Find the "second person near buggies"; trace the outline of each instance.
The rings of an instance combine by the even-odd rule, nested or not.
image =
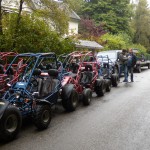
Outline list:
[[[133,73],[134,67],[136,64],[137,58],[133,52],[133,50],[131,49],[129,49],[128,60],[127,65],[128,71],[128,75],[130,72],[131,75],[130,76],[131,82],[134,82],[133,77]]]

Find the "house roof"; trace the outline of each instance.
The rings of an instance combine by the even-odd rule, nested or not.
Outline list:
[[[6,9],[4,10],[14,11],[14,9],[18,9],[19,5],[19,0],[16,0],[12,2],[11,0],[8,0],[4,1],[6,2],[2,1],[2,6]],[[23,5],[23,9],[30,12],[31,11],[30,9],[31,8],[32,9],[40,9],[42,7],[41,0],[31,0],[30,2],[30,8],[29,8],[27,4],[25,2]],[[68,9],[69,13],[69,17],[73,19],[80,20],[80,18],[73,10],[69,10],[67,5],[65,4],[61,1],[55,1],[58,2],[61,6],[62,8],[67,9]]]
[[[73,10],[71,10],[69,15],[70,17],[70,18],[78,20],[82,20],[81,19]]]
[[[101,49],[104,47],[102,46],[96,42],[94,41],[83,40],[79,40],[78,44],[77,42],[76,44],[75,42],[76,48],[82,48],[95,49]]]
[[[61,8],[68,11],[70,19],[71,18],[72,19],[81,20],[81,19],[77,14],[77,13],[72,10],[70,10],[68,5],[64,3],[62,2],[64,1],[59,0],[61,1],[57,0],[59,1],[55,1],[59,4],[60,8]]]

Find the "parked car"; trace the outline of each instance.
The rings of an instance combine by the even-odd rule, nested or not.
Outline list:
[[[149,55],[141,54],[139,53],[137,49],[133,49],[134,52],[137,58],[137,61],[135,67],[134,65],[134,70],[138,72],[139,73],[142,71],[141,68],[146,66],[146,68],[147,66],[149,70],[150,68],[150,59]]]

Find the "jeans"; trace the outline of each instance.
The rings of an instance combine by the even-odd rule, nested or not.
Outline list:
[[[133,72],[134,68],[130,66],[128,66],[128,72],[132,73],[131,74],[130,78],[131,76],[131,82],[133,82]]]
[[[121,76],[122,72],[124,72],[124,81],[127,82],[128,82],[128,70],[127,65],[123,64],[124,65],[120,65],[119,72],[119,79]]]
[[[119,78],[120,78],[123,71],[124,70],[124,66],[122,65],[120,65],[119,68]]]

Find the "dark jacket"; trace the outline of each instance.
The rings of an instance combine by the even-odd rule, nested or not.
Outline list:
[[[134,54],[130,54],[129,53],[128,58],[127,66],[132,67],[134,67],[135,64],[136,66],[137,58]]]

